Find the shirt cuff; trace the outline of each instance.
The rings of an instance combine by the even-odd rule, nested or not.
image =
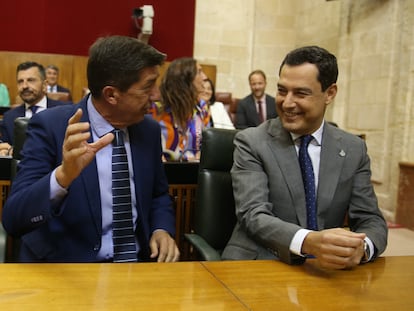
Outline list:
[[[53,202],[58,202],[62,200],[67,194],[67,190],[59,185],[59,184],[56,179],[55,172],[56,174],[56,169],[52,171],[50,179],[50,200]]]
[[[371,260],[374,256],[375,249],[372,241],[367,237],[365,237],[364,241],[366,242],[369,248],[369,256],[367,260],[367,262],[371,261]]]
[[[299,229],[295,234],[290,244],[290,246],[289,248],[292,253],[296,255],[302,256],[304,257],[305,255],[301,253],[301,251],[304,240],[308,234],[309,233],[313,231],[306,229]]]

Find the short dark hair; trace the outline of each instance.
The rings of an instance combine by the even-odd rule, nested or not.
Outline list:
[[[36,62],[30,61],[25,61],[27,62],[20,63],[17,67],[16,74],[20,71],[24,71],[29,69],[33,67],[37,67],[39,72],[42,79],[42,80],[46,80],[45,70],[43,66],[43,65],[40,64]]]
[[[122,92],[127,91],[130,86],[140,80],[140,72],[145,68],[160,65],[164,62],[166,55],[160,52],[151,46],[134,38],[125,36],[109,36],[96,39],[94,44],[90,47],[87,68],[88,87],[93,97],[100,98],[104,87],[109,85],[116,87]]]
[[[288,53],[282,63],[279,69],[279,75],[284,65],[294,66],[301,65],[305,63],[310,63],[315,65],[318,69],[319,73],[317,78],[321,85],[323,92],[331,85],[337,81],[338,73],[338,68],[337,61],[336,57],[325,49],[317,46],[306,46],[304,47],[298,48]]]

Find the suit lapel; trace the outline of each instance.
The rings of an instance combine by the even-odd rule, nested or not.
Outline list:
[[[269,96],[267,94],[265,99],[266,101],[266,119],[270,119],[275,113],[276,109],[276,105],[275,101]]]
[[[254,95],[250,95],[249,99],[250,101],[250,105],[248,105],[249,113],[252,117],[251,118],[253,119],[256,126],[260,124],[259,118],[256,107],[256,103],[253,96]]]
[[[130,143],[131,152],[133,164],[134,178],[135,186],[136,206],[138,215],[143,215],[142,206],[141,193],[142,189],[142,185],[141,183],[144,178],[136,178],[144,175],[144,171],[142,168],[143,162],[142,150],[145,150],[145,146],[140,146],[143,140],[137,137],[138,132],[136,129],[137,124],[128,128]],[[138,160],[141,159],[141,161]]]
[[[332,129],[331,125],[325,123],[322,142],[319,173],[317,202],[318,216],[322,216],[325,212],[331,206],[333,198],[344,163],[347,151],[345,146],[343,145],[341,136],[336,134]],[[324,228],[324,217],[318,217],[318,226]]]
[[[298,161],[292,161],[292,158],[297,160],[298,156],[294,144],[289,133],[281,127],[281,123],[279,119],[272,119],[270,124],[268,133],[274,138],[269,142],[269,146],[273,153],[285,180],[288,190],[291,195],[291,199],[293,203],[293,208],[295,208],[298,220],[301,226],[306,227],[306,205],[302,178]]]
[[[89,189],[86,191],[88,203],[88,207],[92,216],[94,224],[96,228],[97,233],[101,234],[102,230],[102,222],[101,224],[102,215],[100,195],[100,191],[96,161],[95,157],[90,164],[82,171],[81,176],[85,189]],[[84,99],[79,107],[83,110],[83,114],[80,122],[89,122],[89,118],[87,109],[86,100]],[[91,136],[88,141],[90,144],[92,141],[92,132]]]

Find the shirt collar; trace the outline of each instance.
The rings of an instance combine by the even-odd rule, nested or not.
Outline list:
[[[102,117],[96,109],[92,102],[91,98],[90,94],[87,100],[87,108],[90,121],[91,128],[94,133],[97,137],[101,137],[110,132],[113,131],[114,127]]]
[[[47,99],[45,95],[39,102],[34,105],[40,107],[38,108],[42,108],[46,109],[47,107]],[[25,108],[26,110],[30,108],[32,106],[27,103],[25,103]]]
[[[255,102],[257,105],[260,100],[261,102],[262,103],[266,102],[266,95],[265,94],[260,98],[258,99],[254,98],[255,100]]]
[[[322,141],[323,129],[325,121],[323,120],[320,127],[314,132],[312,133],[311,134],[316,142],[316,145],[321,145],[322,143]],[[295,133],[290,133],[291,136],[293,141],[295,142],[303,135],[293,134]]]

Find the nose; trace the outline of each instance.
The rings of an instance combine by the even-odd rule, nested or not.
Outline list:
[[[283,98],[283,106],[287,107],[291,107],[295,105],[295,100],[293,94],[290,92],[288,92]]]
[[[205,75],[204,71],[201,71],[202,80],[204,81],[205,80],[208,78],[206,74]]]
[[[19,83],[21,84],[19,84],[21,89],[26,89],[28,86],[28,84],[26,80],[24,80]]]

